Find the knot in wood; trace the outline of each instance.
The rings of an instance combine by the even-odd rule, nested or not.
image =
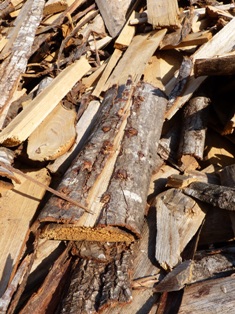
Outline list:
[[[108,154],[112,151],[113,147],[112,143],[109,141],[107,140],[103,142],[103,145],[101,150],[102,154]]]
[[[110,193],[106,192],[102,194],[104,195],[101,196],[100,202],[106,204],[108,203],[111,197]]]
[[[111,126],[104,126],[103,125],[102,130],[104,133],[108,132],[111,128]]]
[[[123,169],[118,169],[116,173],[115,174],[115,178],[118,179],[126,180],[128,176],[127,173],[127,171]]]
[[[125,131],[126,136],[129,137],[135,136],[139,133],[138,132],[135,128],[131,127]]]
[[[92,163],[89,161],[84,161],[82,167],[82,171],[86,170],[85,169],[89,171],[87,172],[91,172],[92,170]]]

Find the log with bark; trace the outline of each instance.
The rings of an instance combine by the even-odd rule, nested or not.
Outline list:
[[[56,197],[51,198],[38,219],[42,222],[57,222],[57,224],[50,224],[43,230],[43,236],[60,239],[83,240],[132,241],[136,237],[140,237],[147,199],[148,187],[155,162],[158,141],[160,136],[166,102],[165,96],[160,90],[154,89],[151,85],[143,83],[139,84],[134,88],[130,80],[125,86],[118,89],[115,86],[108,91],[101,106],[101,110],[99,114],[99,124],[91,139],[87,144],[84,150],[78,156],[68,170],[59,186],[59,190],[64,192],[72,198],[79,200],[83,205],[88,207],[90,213],[86,213],[82,210],[64,203]]]

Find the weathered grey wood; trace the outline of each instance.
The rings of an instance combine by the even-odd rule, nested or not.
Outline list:
[[[134,1],[132,0],[121,0],[117,2],[116,1],[108,0],[97,0],[95,1],[99,9],[109,33],[111,37],[116,37],[119,33],[124,25],[126,21],[127,15],[131,5]]]
[[[170,189],[158,195],[156,199],[157,223],[156,249],[155,256],[160,265],[165,269],[171,269],[177,265],[181,260],[181,254],[185,247],[200,227],[205,215],[205,210],[200,207],[191,197],[185,197],[181,190],[174,189]]]
[[[5,59],[2,63],[0,69],[0,92],[1,96],[0,103],[0,113],[1,111],[0,127],[2,127],[6,115],[9,108],[14,91],[17,89],[21,74],[25,72],[26,67],[33,43],[36,31],[42,17],[43,9],[45,2],[44,0],[40,0],[36,3],[32,0],[28,0],[25,4],[17,18],[15,24],[16,25],[13,29],[9,37],[9,41],[3,50],[0,55],[0,59]]]
[[[75,240],[87,238],[87,240],[97,239],[97,241],[130,241],[130,237],[123,231],[123,227],[139,237],[143,226],[148,189],[156,157],[157,144],[160,136],[166,100],[163,93],[148,84],[141,83],[137,86],[133,96],[130,81],[125,87],[123,92],[116,98],[117,91],[115,87],[108,91],[101,106],[100,121],[93,136],[84,149],[68,170],[59,186],[59,190],[64,190],[73,199],[79,199],[81,203],[86,204],[94,214],[83,215],[83,211],[73,206],[65,204],[55,197],[51,198],[39,217],[40,221],[50,221],[67,223],[63,225],[49,226],[44,230],[44,236],[52,238],[60,237]],[[122,227],[115,230],[109,226]],[[126,119],[125,130],[122,124]],[[130,109],[126,107],[131,100]],[[121,237],[115,239],[119,232]]]
[[[191,184],[186,188],[183,191],[184,193],[202,201],[210,204],[219,208],[234,211],[235,209],[235,188],[225,187],[227,186],[222,186],[200,182],[195,182]]]
[[[233,313],[234,309],[234,303],[235,283],[234,278],[228,276],[228,277],[205,281],[201,282],[191,285],[185,289],[181,305],[178,314],[188,314],[195,313],[193,314],[224,313]]]
[[[137,93],[135,94],[130,116],[128,119],[122,144],[122,151],[117,160],[112,178],[107,191],[109,198],[108,202],[104,207],[98,225],[115,225],[124,227],[140,237],[144,219],[146,200],[152,172],[155,165],[157,145],[161,133],[163,121],[163,117],[165,110],[166,100],[160,90],[155,90],[150,84],[140,84],[137,89]]]
[[[183,125],[181,133],[180,142],[178,153],[178,155],[182,163],[184,163],[184,158],[188,156],[192,156],[198,159],[203,159],[204,150],[206,133],[207,125],[207,120],[209,112],[208,110],[208,106],[210,103],[210,99],[202,96],[198,96],[191,99],[184,109],[183,120]]]

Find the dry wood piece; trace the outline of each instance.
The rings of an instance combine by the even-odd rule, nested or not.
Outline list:
[[[29,158],[33,160],[43,161],[46,160],[54,160],[68,151],[74,142],[76,137],[75,124],[76,114],[75,109],[65,108],[60,102],[51,113],[46,117],[35,131],[29,136],[28,140],[27,153]]]
[[[209,58],[229,52],[232,50],[235,43],[235,38],[233,30],[235,23],[235,19],[233,19],[213,37],[209,42],[205,44],[196,51],[192,57],[194,62],[198,59],[205,58]],[[192,71],[190,78],[184,90],[180,96],[175,101],[172,107],[168,111],[165,118],[169,119],[189,100],[193,93],[199,87],[206,77],[201,77],[195,78]],[[173,84],[170,81],[169,84]],[[175,81],[175,78],[172,79]]]
[[[222,186],[200,182],[195,182],[191,184],[186,188],[183,191],[184,193],[202,201],[210,204],[219,208],[234,211],[235,209],[235,199],[234,197],[235,193],[235,189],[224,186]]]
[[[215,279],[213,280],[208,280],[197,283],[185,288],[185,290],[180,308],[178,313],[181,314],[195,313],[196,314],[217,313],[232,313],[234,309],[234,300],[233,296],[235,291],[235,282],[233,276],[227,276],[229,277]]]
[[[36,3],[32,0],[26,2],[20,13],[17,18],[16,25],[13,29],[7,44],[1,52],[0,59],[5,59],[2,63],[0,69],[0,95],[1,93],[0,108],[1,115],[0,124],[0,129],[4,123],[5,117],[11,103],[11,99],[14,92],[17,88],[20,78],[21,74],[25,72],[26,67],[27,63],[30,53],[37,28],[41,20],[42,16],[43,9],[45,2],[44,0],[40,0]]]
[[[33,294],[31,298],[27,302],[23,308],[18,312],[22,314],[33,313],[42,314],[46,312],[54,312],[56,307],[60,300],[60,295],[63,292],[62,287],[65,280],[65,277],[68,271],[70,265],[71,257],[68,256],[69,246],[61,255],[56,261],[50,271],[37,293]]]
[[[112,259],[104,264],[104,262],[98,263],[93,260],[89,260],[83,259],[75,261],[69,287],[65,295],[60,313],[95,313],[98,309],[100,310],[110,304],[127,303],[131,301],[131,284],[130,269],[132,268],[133,258],[133,249],[129,246],[123,248],[123,244],[105,244],[107,249],[109,245],[112,253]]]
[[[14,182],[19,183],[20,183],[20,181],[11,170],[10,170],[3,166],[5,165],[7,166],[12,164],[15,156],[14,152],[6,148],[2,147],[0,149],[0,163],[3,165],[0,165],[0,193],[5,190],[12,189],[14,186]]]
[[[197,59],[195,60],[194,69],[194,73],[195,77],[203,76],[216,75],[231,75],[235,74],[235,55],[233,54],[234,55],[222,56],[217,56],[213,58],[207,59]]]
[[[192,98],[189,102],[189,104],[185,107],[183,117],[183,124],[182,131],[180,139],[179,151],[178,152],[181,163],[185,164],[186,169],[192,163],[194,158],[202,160],[203,158],[205,142],[206,133],[207,125],[207,118],[209,113],[208,108],[209,103],[210,105],[210,99],[202,96]]]
[[[199,228],[205,216],[205,212],[192,198],[188,197],[185,198],[184,194],[179,190],[175,189],[171,189],[158,195],[156,199],[157,221],[156,256],[156,258],[160,264],[165,269],[171,269],[181,261],[181,253],[192,238]]]
[[[3,193],[0,199],[0,208],[1,206],[0,217],[1,234],[0,242],[2,249],[0,259],[0,275],[2,278],[0,285],[0,296],[5,289],[12,272],[13,268],[16,264],[23,248],[28,237],[28,227],[35,214],[40,201],[44,195],[45,189],[32,182],[29,181],[24,178],[20,177],[21,183],[15,185],[14,189]],[[48,186],[50,182],[50,178],[46,169],[44,168],[39,171],[31,172],[27,174]],[[13,198],[15,202],[11,202]]]
[[[40,217],[40,221],[52,221],[70,223],[70,225],[48,226],[44,232],[44,236],[62,239],[76,238],[99,239],[111,241],[130,241],[133,236],[124,233],[123,228],[132,232],[138,237],[141,233],[149,184],[155,161],[157,144],[160,134],[166,100],[160,91],[145,83],[139,84],[135,89],[134,95],[129,81],[121,95],[115,99],[117,91],[115,87],[107,92],[101,107],[100,124],[90,141],[66,173],[59,187],[72,198],[79,199],[83,204],[87,204],[93,214],[83,215],[83,211],[71,206],[65,206],[56,197],[52,197]],[[110,226],[118,226],[122,229],[109,228]],[[141,173],[146,174],[141,177]]]
[[[97,0],[95,1],[99,9],[104,20],[104,22],[107,28],[109,33],[111,37],[116,37],[123,27],[126,21],[126,17],[129,12],[130,7],[133,2],[133,0],[121,0],[117,2],[116,1],[108,0]]]
[[[148,23],[152,24],[154,28],[157,27],[166,27],[179,28],[180,26],[178,1],[174,0],[158,0],[157,2],[153,0],[147,0],[148,22]]]
[[[19,113],[15,119],[1,132],[0,137],[0,142],[4,145],[10,147],[19,145],[23,141],[28,138],[28,137],[56,106],[59,102],[70,90],[79,79],[89,71],[90,67],[89,63],[85,58],[81,58],[61,72],[53,81],[50,85],[43,90],[31,103],[26,109]]]

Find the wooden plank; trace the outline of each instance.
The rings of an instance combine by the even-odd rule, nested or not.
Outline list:
[[[0,141],[3,145],[12,147],[18,145],[27,138],[31,134],[56,106],[63,97],[67,94],[77,81],[83,77],[89,70],[90,66],[87,60],[83,57],[65,69],[55,78],[51,84],[47,87],[28,105],[26,109],[19,113],[15,119],[3,130],[0,136]]]
[[[122,58],[107,81],[105,85],[104,90],[106,90],[114,84],[122,85],[126,82],[129,76],[131,76],[134,82],[138,82],[149,60],[156,50],[160,43],[166,32],[166,29],[164,29],[159,31],[145,34],[137,35],[134,37],[130,45],[124,54]]]
[[[154,28],[159,27],[166,27],[179,28],[180,26],[178,1],[176,0],[157,0],[159,1],[151,0],[147,0],[147,1],[148,23],[152,24]]]
[[[235,24],[235,19],[232,19],[230,22],[215,35],[214,35],[212,39],[197,50],[192,57],[192,61],[194,62],[198,59],[205,58],[209,58],[229,52],[232,50],[235,44],[235,35],[233,31]],[[194,77],[193,68],[189,80],[184,90],[180,96],[175,101],[173,105],[166,114],[166,119],[170,119],[178,110],[180,108],[187,102],[194,92],[202,83],[206,78],[205,76],[196,78]],[[170,81],[169,84],[173,84]],[[175,81],[175,78],[172,79]]]
[[[0,202],[0,220],[1,232],[0,243],[1,247],[0,264],[0,276],[2,279],[0,283],[0,295],[4,292],[11,275],[13,269],[23,249],[28,236],[29,226],[36,212],[38,206],[45,192],[45,189],[32,182],[25,179],[19,176],[21,183],[16,184],[14,189],[3,193]],[[47,170],[44,168],[38,171],[32,171],[28,173],[28,175],[47,185],[50,183],[50,179]]]

